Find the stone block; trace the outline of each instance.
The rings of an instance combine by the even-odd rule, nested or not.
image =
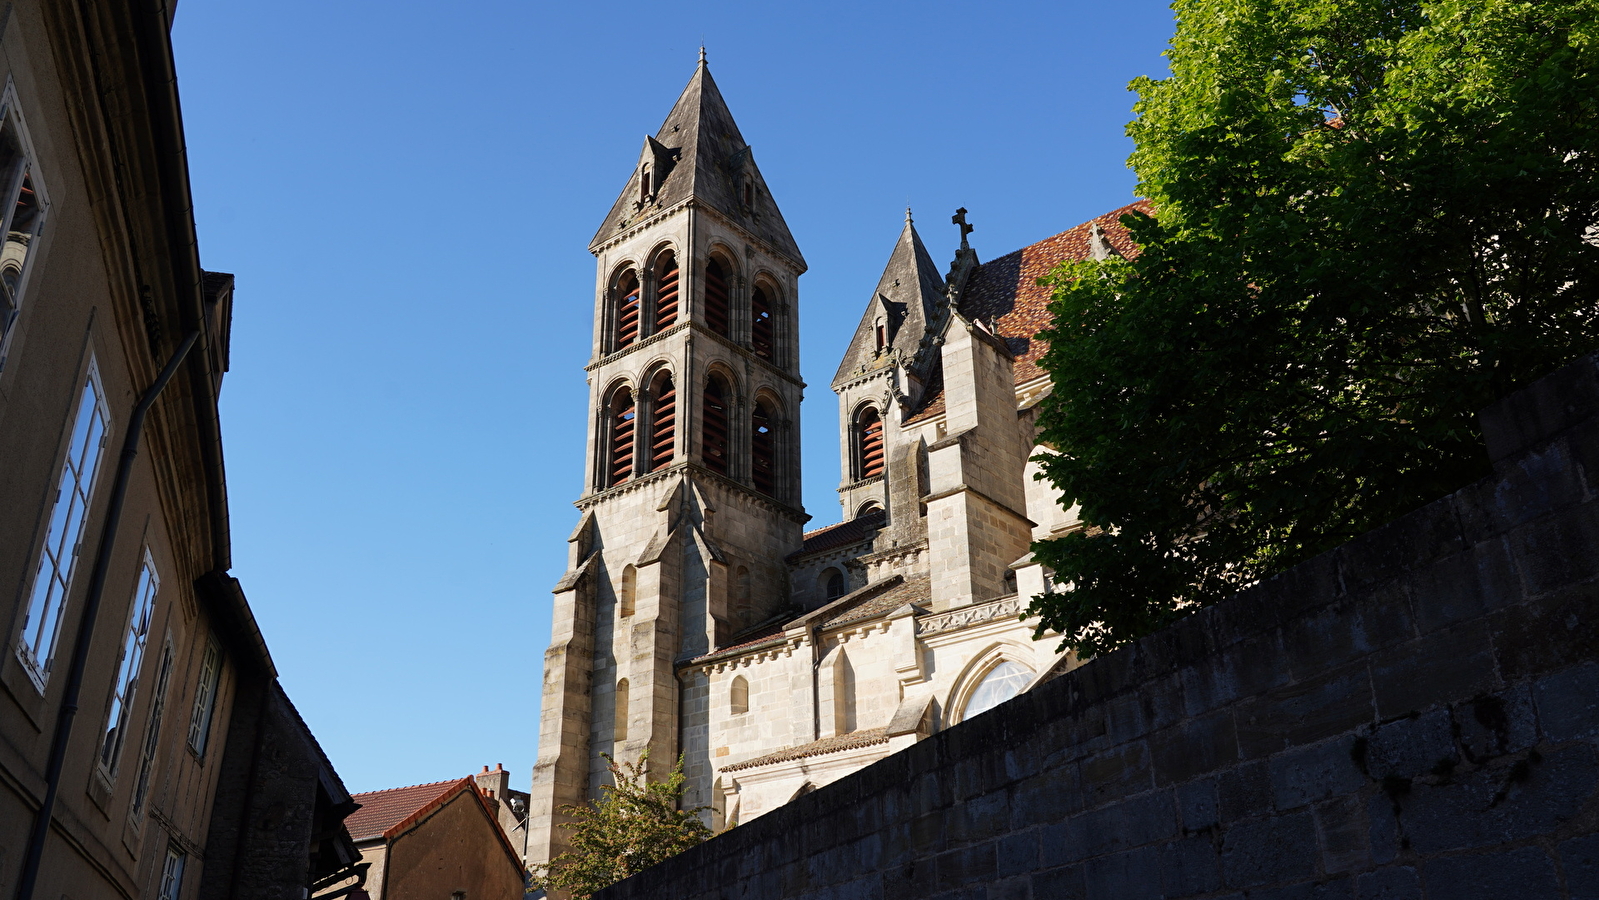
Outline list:
[[[936,882],[939,889],[948,890],[993,880],[997,871],[997,845],[993,841],[941,853],[934,861],[936,872]]]
[[[1521,563],[1521,572],[1526,590],[1530,596],[1560,590],[1599,574],[1599,554],[1592,553],[1592,548],[1599,545],[1599,504],[1588,504],[1562,511],[1508,532],[1507,538],[1512,553]]]
[[[1422,507],[1380,528],[1354,539],[1336,551],[1345,588],[1351,591],[1400,576],[1421,565],[1466,549],[1459,519],[1450,503],[1433,503]]]
[[[1369,844],[1373,863],[1381,865],[1393,862],[1402,848],[1396,804],[1387,794],[1379,793],[1368,797],[1366,807],[1369,826]]]
[[[1212,838],[1206,835],[1172,841],[1160,847],[1159,869],[1163,894],[1168,897],[1178,897],[1208,893],[1219,889],[1221,885],[1220,858]]]
[[[1599,834],[1590,834],[1562,842],[1558,847],[1559,858],[1571,900],[1599,900]]]
[[[1372,720],[1371,680],[1364,664],[1356,664],[1277,689],[1262,697],[1240,703],[1236,709],[1240,755],[1247,758],[1267,755],[1295,745],[1310,743],[1340,734]]]
[[[1557,900],[1561,896],[1552,860],[1541,847],[1527,847],[1504,852],[1449,857],[1428,861],[1422,868],[1428,898],[1449,898],[1453,900],[1502,900],[1513,897],[1517,900]]]
[[[1338,878],[1325,882],[1309,881],[1287,886],[1248,891],[1248,900],[1351,900],[1354,896],[1354,878]]]
[[[1084,760],[1080,764],[1082,784],[1088,806],[1094,806],[1149,789],[1153,786],[1146,745],[1142,741],[1120,746]]]
[[[1087,896],[1082,865],[1058,869],[1035,873],[1032,877],[1032,895],[1038,900],[1086,900]]]
[[[1421,887],[1416,869],[1406,866],[1393,866],[1360,875],[1357,879],[1357,894],[1360,900],[1422,900]]]
[[[1157,842],[1174,836],[1178,830],[1173,797],[1169,791],[1148,794],[1077,816],[1066,823],[1066,860],[1071,862]]]
[[[1308,880],[1316,875],[1319,854],[1314,823],[1309,811],[1300,813],[1235,824],[1228,827],[1223,839],[1222,863],[1225,882],[1228,887],[1243,888],[1282,882]]]
[[[1025,876],[1020,876],[995,882],[987,885],[983,900],[1032,900],[1031,885],[1031,879]]]
[[[1536,757],[1530,753],[1525,759],[1482,768],[1459,779],[1437,784],[1414,783],[1399,799],[1405,834],[1419,853],[1430,854],[1472,849],[1552,833],[1559,825],[1574,818],[1594,796],[1599,784],[1599,759],[1592,744],[1576,744]]]
[[[1451,715],[1449,709],[1436,709],[1414,718],[1404,718],[1377,728],[1369,738],[1365,755],[1366,770],[1372,778],[1380,781],[1389,778],[1414,778],[1433,772],[1448,772],[1459,762],[1459,754],[1455,745]]]
[[[1147,847],[1090,860],[1084,867],[1084,878],[1089,898],[1155,898],[1161,895],[1160,859],[1156,848]]]
[[[1059,765],[1027,780],[1016,783],[1011,789],[1011,828],[1017,830],[1059,822],[1085,807],[1078,765],[1074,762]]]
[[[1347,735],[1337,739],[1287,751],[1272,757],[1269,762],[1274,808],[1280,812],[1357,791],[1367,783],[1351,753],[1356,738]]]
[[[1540,728],[1547,741],[1561,741],[1589,738],[1599,731],[1599,665],[1589,664],[1572,668],[1541,679],[1533,688]]]
[[[1469,698],[1496,689],[1492,647],[1486,622],[1474,622],[1446,631],[1425,635],[1419,639],[1376,654],[1370,662],[1378,719],[1391,719],[1434,706]]]
[[[1237,766],[1220,774],[1217,779],[1218,808],[1221,822],[1228,823],[1241,819],[1263,815],[1271,811],[1271,783],[1267,760],[1260,760]]]
[[[1355,600],[1347,598],[1331,606],[1326,606],[1286,623],[1283,628],[1283,641],[1291,673],[1297,679],[1302,680],[1339,666],[1367,653],[1370,649],[1355,611]]]
[[[937,873],[935,860],[926,858],[912,860],[900,866],[886,870],[881,880],[885,900],[922,900],[934,893]],[[786,894],[782,896],[799,896]]]
[[[1453,717],[1460,745],[1470,760],[1478,761],[1524,750],[1536,743],[1538,729],[1529,685],[1524,683],[1498,693],[1482,695],[1453,706]]]
[[[1330,875],[1360,871],[1369,867],[1371,861],[1370,844],[1370,828],[1366,814],[1366,797],[1357,795],[1343,797],[1315,805],[1314,812],[1321,840],[1323,871]]]
[[[1189,720],[1178,726],[1166,729],[1150,737],[1149,744],[1155,784],[1162,786],[1183,782],[1238,762],[1238,749],[1234,718],[1230,711],[1224,710]]]
[[[1491,460],[1497,463],[1527,449],[1546,442],[1561,432],[1593,416],[1599,409],[1599,375],[1594,356],[1586,356],[1523,389],[1498,400],[1481,411],[1478,418]]]
[[[1178,787],[1177,796],[1181,827],[1187,831],[1197,831],[1219,824],[1219,810],[1217,792],[1217,779],[1212,777],[1193,781]]]
[[[1031,872],[1037,869],[1039,864],[1039,843],[1042,832],[1040,828],[1009,834],[999,840],[996,852],[996,861],[997,873],[1001,878]]]
[[[1414,573],[1409,579],[1415,618],[1422,633],[1429,633],[1522,600],[1521,577],[1501,540],[1479,543],[1469,550],[1438,561]]]
[[[1530,676],[1537,677],[1573,665],[1599,659],[1599,617],[1591,614],[1599,605],[1599,584],[1585,582],[1501,611],[1492,618],[1496,649],[1502,676],[1508,681]],[[1599,558],[1590,548],[1582,552]]]

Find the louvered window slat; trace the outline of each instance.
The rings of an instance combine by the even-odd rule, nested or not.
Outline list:
[[[656,331],[662,330],[674,324],[678,317],[680,272],[674,255],[669,253],[663,256],[659,264],[660,272],[656,296]]]
[[[705,304],[705,318],[707,327],[719,334],[727,336],[729,324],[729,290],[727,278],[720,264],[714,259],[708,263],[706,271]]]
[[[860,415],[858,429],[860,439],[861,478],[870,478],[882,474],[885,449],[883,439],[883,424],[879,415],[875,410],[868,409]]]
[[[758,287],[752,292],[751,307],[751,337],[752,347],[755,353],[765,359],[772,359],[774,350],[772,311],[770,299],[763,288]]]
[[[775,496],[776,475],[775,470],[775,428],[772,415],[764,403],[757,403],[752,418],[751,466],[753,485],[757,490],[770,496]]]
[[[651,436],[651,469],[657,469],[670,463],[674,452],[676,411],[675,407],[676,397],[675,387],[669,377],[663,376],[657,383],[654,403]]]
[[[714,378],[707,385],[704,395],[702,433],[702,455],[706,466],[713,471],[724,475],[728,473],[727,409],[724,389],[719,381]]]
[[[618,484],[628,479],[633,473],[634,437],[636,422],[636,409],[631,395],[624,389],[617,394],[612,404],[613,411],[611,449],[611,470],[610,485]]]

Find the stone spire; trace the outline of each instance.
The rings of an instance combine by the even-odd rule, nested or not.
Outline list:
[[[937,265],[932,259],[917,231],[907,207],[904,225],[876,288],[834,379],[835,384],[847,380],[881,355],[878,351],[876,330],[880,319],[886,330],[886,349],[898,349],[907,361],[916,354],[928,323],[936,319],[945,294],[945,286]]]
[[[691,200],[701,207],[708,207],[765,242],[773,251],[805,268],[804,260],[754,161],[751,147],[746,143],[701,54],[697,69],[656,135],[647,138],[637,166],[590,245],[591,253],[626,231],[630,225],[658,211],[664,211]]]

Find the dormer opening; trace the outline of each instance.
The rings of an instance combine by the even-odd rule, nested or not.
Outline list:
[[[755,191],[753,180],[746,180],[743,187],[744,199],[744,206],[747,208],[753,208]]]
[[[640,174],[640,187],[639,204],[647,203],[653,192],[652,187],[652,175],[650,165],[646,163],[641,167]]]
[[[884,350],[887,344],[887,338],[886,325],[880,317],[875,324],[876,351],[880,353]]]

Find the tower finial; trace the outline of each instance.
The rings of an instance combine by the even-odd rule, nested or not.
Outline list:
[[[706,55],[706,49],[703,43],[699,49],[699,65],[703,66],[706,65],[707,60]]]
[[[905,213],[905,221],[907,225],[913,224],[912,211],[911,207],[908,203]]]

